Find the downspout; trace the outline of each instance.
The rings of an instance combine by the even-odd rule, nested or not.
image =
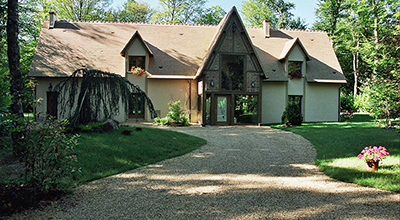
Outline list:
[[[188,80],[189,86],[189,122],[191,122],[191,117],[192,113],[191,108],[191,88],[192,80]]]
[[[341,89],[343,86],[343,84],[339,87],[338,92],[338,98],[339,96],[338,101],[338,122],[340,122],[340,118],[341,106]]]

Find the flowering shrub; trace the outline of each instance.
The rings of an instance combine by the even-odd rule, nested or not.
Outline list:
[[[137,67],[133,66],[131,70],[132,74],[139,76],[144,75],[142,74],[146,74],[146,71],[140,67]]]
[[[353,118],[353,112],[351,111],[348,111],[344,112],[341,116],[342,118],[343,116],[343,118],[348,120]]]
[[[26,151],[24,156],[25,170],[25,177],[27,185],[30,185],[33,189],[33,193],[50,190],[68,188],[71,183],[67,179],[78,170],[74,167],[74,163],[78,160],[76,154],[74,153],[79,135],[68,136],[64,133],[64,129],[68,122],[67,120],[58,121],[51,118],[46,118],[43,122],[39,123],[35,122],[29,125],[26,133],[27,137],[26,144]]]
[[[383,156],[389,155],[389,153],[385,147],[379,146],[380,147],[372,146],[374,147],[370,146],[369,147],[365,147],[357,157],[359,159],[363,159],[366,161],[371,160],[378,161],[383,159],[385,157]]]
[[[290,79],[297,78],[303,78],[303,77],[300,71],[294,71],[289,73]]]

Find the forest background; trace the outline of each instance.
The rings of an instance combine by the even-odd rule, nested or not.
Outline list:
[[[400,3],[395,0],[318,0],[315,12],[316,18],[314,24],[307,24],[304,19],[293,14],[296,4],[283,0],[246,0],[238,7],[246,26],[261,26],[263,20],[269,19],[273,28],[305,29],[326,31],[330,38],[348,83],[342,87],[341,95],[343,111],[360,111],[372,113],[377,119],[384,119],[385,126],[391,126],[391,120],[399,116],[400,110],[400,45],[399,41],[400,23]],[[31,111],[36,99],[33,94],[35,82],[27,77],[42,25],[44,20],[48,18],[48,11],[56,11],[58,20],[87,20],[172,23],[207,24],[217,24],[227,12],[219,5],[209,6],[207,0],[160,0],[157,6],[153,8],[150,4],[143,1],[128,0],[119,7],[112,7],[112,0],[23,0],[18,3],[18,40],[20,56],[20,67],[23,90],[18,92],[10,91],[10,87],[16,82],[12,80],[14,72],[10,72],[8,54],[7,31],[8,1],[0,0],[0,92],[5,95],[0,96],[0,114],[8,112],[14,96],[18,96],[25,113]]]

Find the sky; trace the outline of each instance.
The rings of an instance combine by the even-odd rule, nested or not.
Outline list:
[[[315,21],[315,10],[317,7],[317,0],[287,0],[290,2],[294,3],[297,8],[291,12],[296,16],[294,17],[299,17],[305,20],[310,29]],[[239,11],[241,10],[242,0],[208,0],[207,7],[210,7],[216,5],[220,5],[227,13],[234,5]],[[149,3],[152,8],[158,9],[159,5],[159,0],[138,0],[138,2],[145,2]],[[121,7],[127,0],[113,0],[113,7]]]

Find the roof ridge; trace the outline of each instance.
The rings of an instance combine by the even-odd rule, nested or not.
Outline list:
[[[326,33],[326,31],[321,30],[317,30],[301,29],[297,29],[281,28],[270,28],[273,30],[291,31],[306,32],[311,32],[322,33]],[[258,27],[250,26],[245,28],[252,29],[263,29],[263,27]]]
[[[148,22],[132,22],[114,21],[103,21],[95,20],[89,21],[71,20],[56,20],[59,21],[65,22],[84,23],[95,23],[114,24],[134,24],[151,25],[170,26],[194,26],[215,27],[218,25],[208,24],[196,24],[178,23],[160,23],[154,22],[156,23]]]

